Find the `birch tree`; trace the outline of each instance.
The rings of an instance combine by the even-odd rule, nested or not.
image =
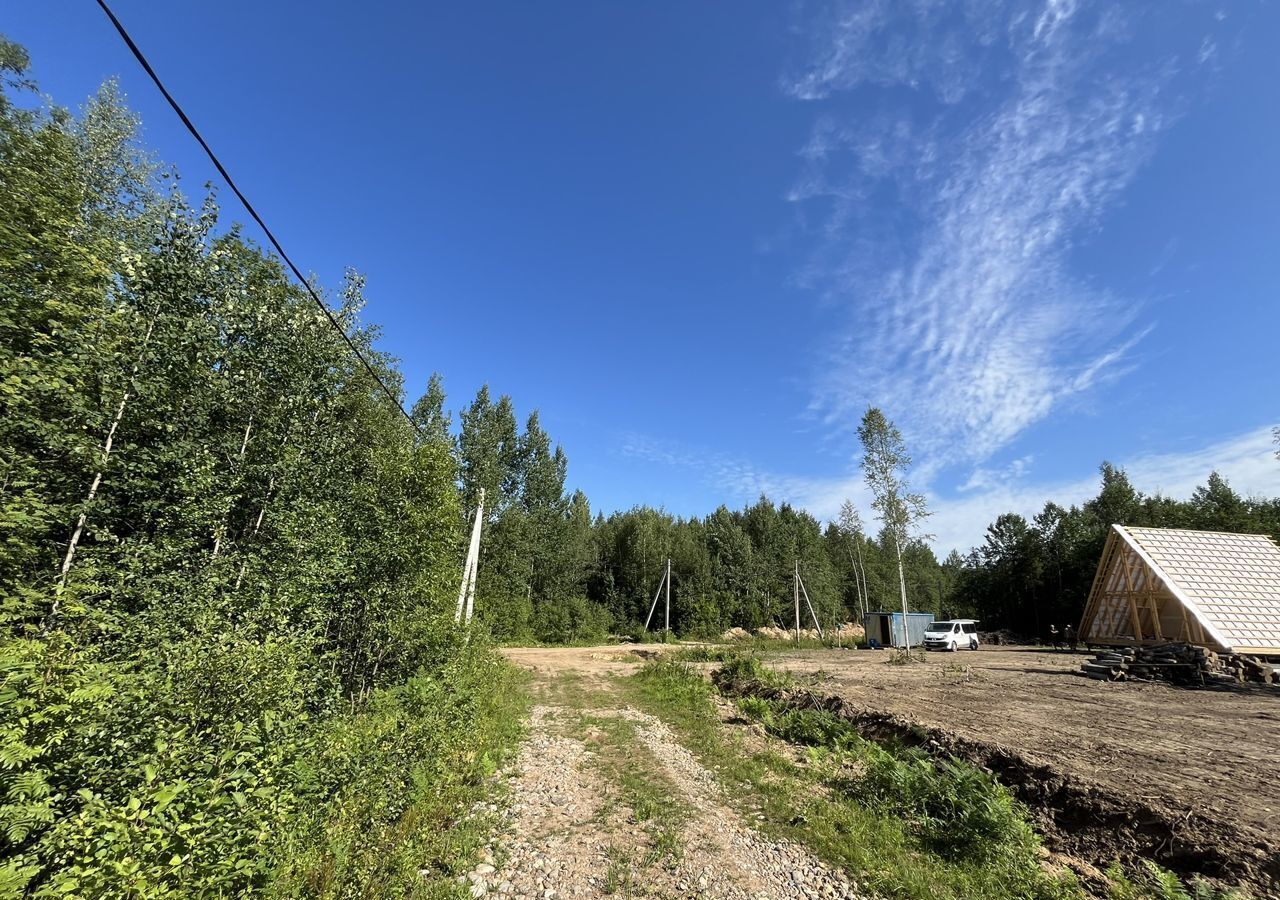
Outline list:
[[[854,575],[855,587],[859,605],[859,624],[865,619],[868,603],[868,599],[863,558],[863,525],[860,514],[851,500],[846,499],[841,507],[838,523],[839,532],[846,538],[850,560]]]
[[[903,549],[920,524],[929,514],[923,495],[912,491],[906,477],[911,461],[901,433],[879,408],[870,407],[863,417],[858,432],[864,450],[861,464],[866,482],[874,497],[872,506],[892,541],[896,557],[903,618],[904,648],[909,657],[909,634],[907,628],[908,601],[903,563]]]

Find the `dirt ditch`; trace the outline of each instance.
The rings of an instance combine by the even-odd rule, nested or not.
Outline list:
[[[1276,842],[1260,842],[1229,820],[1120,793],[1093,782],[1030,759],[1008,746],[964,736],[893,713],[867,708],[839,696],[800,689],[780,689],[759,685],[721,684],[722,690],[731,695],[750,695],[779,702],[787,708],[823,710],[850,723],[868,740],[920,748],[932,755],[958,758],[989,772],[1030,810],[1049,850],[1103,869],[1117,858],[1128,863],[1149,859],[1185,878],[1201,877],[1225,886],[1245,887],[1269,897],[1280,893],[1280,854]]]

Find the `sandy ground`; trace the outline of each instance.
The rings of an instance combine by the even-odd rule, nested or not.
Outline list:
[[[894,714],[972,741],[999,746],[1078,783],[1096,785],[1099,791],[1192,819],[1224,823],[1224,829],[1207,839],[1248,850],[1254,869],[1280,870],[1280,689],[1260,685],[1194,690],[1159,684],[1098,682],[1078,673],[1085,655],[1021,647],[985,647],[978,651],[928,654],[925,662],[908,666],[889,665],[885,651],[820,650],[770,654],[770,664],[795,672],[816,693],[839,696],[855,707]],[[632,671],[662,646],[589,647],[504,650],[510,660],[544,674],[571,670],[591,681],[608,673]]]
[[[1237,690],[1191,690],[1160,684],[1097,682],[1077,671],[1085,655],[1028,648],[992,647],[973,652],[935,653],[917,666],[889,666],[883,651],[803,651],[776,659],[775,666],[817,676],[816,686],[863,706],[891,712],[967,737],[1011,747],[1029,759],[1133,797],[1157,800],[1164,806],[1212,814],[1238,823],[1244,833],[1262,839],[1280,834],[1280,690],[1266,686],[1242,686]]]
[[[841,872],[830,869],[799,844],[771,839],[753,829],[725,801],[716,780],[659,720],[624,704],[604,675],[635,669],[644,659],[627,648],[505,649],[506,657],[536,673],[532,691],[541,701],[532,709],[529,738],[508,776],[507,822],[482,864],[467,877],[472,896],[557,898],[598,896],[720,898],[735,900],[857,898],[856,886]],[[648,763],[649,775],[685,810],[665,845],[654,820],[640,821],[629,806],[616,770],[598,757],[601,720],[625,721],[635,741],[630,750]],[[551,682],[569,671],[576,675],[571,692],[556,692]]]

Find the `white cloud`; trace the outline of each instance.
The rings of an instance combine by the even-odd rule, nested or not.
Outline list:
[[[1142,455],[1115,462],[1124,468],[1135,488],[1144,493],[1187,499],[1196,487],[1204,484],[1212,471],[1219,471],[1238,493],[1248,496],[1280,496],[1280,462],[1275,457],[1270,428],[1260,428],[1195,450]],[[954,499],[934,499],[930,528],[935,535],[934,547],[944,553],[953,548],[964,550],[982,542],[986,526],[1000,514],[1014,511],[1031,519],[1049,500],[1064,506],[1081,503],[1098,493],[1099,476],[1093,471],[1076,478],[1044,483],[1020,483],[1013,481],[991,486],[977,494]]]
[[[925,524],[936,552],[943,556],[953,548],[962,552],[983,542],[986,527],[1000,514],[1014,512],[1032,518],[1049,500],[1064,506],[1081,503],[1098,493],[1099,475],[1095,469],[1082,470],[1078,475],[1049,481],[1026,481],[1032,459],[1024,456],[1001,470],[978,470],[957,496],[947,497],[934,492],[927,498],[933,514]],[[639,437],[623,445],[627,455],[698,470],[707,482],[727,492],[731,501],[748,504],[763,492],[776,502],[786,502],[806,510],[822,521],[834,521],[845,498],[854,499],[870,529],[877,527],[869,515],[870,497],[859,472],[830,477],[810,477],[764,472],[743,461],[715,454],[673,447]],[[1238,493],[1248,496],[1280,496],[1280,466],[1271,427],[1264,427],[1188,451],[1145,454],[1111,461],[1124,468],[1138,491],[1184,499],[1215,470],[1224,476]]]
[[[971,473],[968,479],[957,488],[960,493],[976,490],[988,490],[1001,483],[1022,478],[1030,468],[1034,459],[1033,455],[1027,455],[1014,460],[1006,466],[996,469],[981,467],[975,468]]]
[[[811,411],[830,427],[848,429],[868,404],[880,405],[897,421],[928,463],[983,460],[1071,399],[1124,372],[1145,329],[1137,324],[1140,305],[1077,278],[1068,265],[1069,250],[1117,200],[1173,118],[1162,93],[1174,69],[1133,63],[1116,68],[1108,54],[1130,30],[1119,16],[1086,10],[1077,2],[967,4],[960,14],[949,4],[852,3],[820,22],[809,64],[784,85],[797,98],[819,102],[847,91],[861,91],[856,113],[838,114],[825,101],[802,157],[802,172],[789,195],[796,205],[821,212],[820,245],[801,279],[850,312],[817,377]],[[938,102],[903,103],[901,88],[910,87]],[[874,113],[880,88],[898,89]]]

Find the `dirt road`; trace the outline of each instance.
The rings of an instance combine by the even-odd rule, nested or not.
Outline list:
[[[994,647],[974,652],[929,655],[924,663],[891,666],[884,652],[825,650],[770,653],[769,664],[794,672],[815,695],[841,698],[852,715],[891,716],[908,732],[922,725],[946,750],[1023,781],[1015,792],[1034,807],[1026,792],[1042,795],[1041,819],[1051,846],[1070,857],[1104,863],[1127,848],[1146,856],[1156,846],[1160,858],[1176,870],[1269,889],[1280,877],[1280,690],[1261,686],[1224,690],[1188,690],[1160,684],[1096,682],[1077,674],[1082,656],[1027,648]],[[587,689],[589,699],[546,704],[545,722],[570,722],[575,715],[614,716],[632,724],[631,743],[648,751],[650,765],[672,778],[671,788],[697,805],[714,796],[710,781],[703,783],[697,763],[667,735],[655,744],[661,722],[643,722],[611,696],[611,675],[632,672],[662,647],[615,647],[512,649],[503,652],[512,661],[533,671],[543,694],[568,674]],[[724,847],[694,861],[706,871],[724,870]],[[674,871],[665,891],[699,883],[696,871]],[[584,795],[600,788],[587,775],[574,774],[569,788]],[[536,776],[535,760],[522,758],[522,779]],[[722,896],[757,896],[758,883],[737,894],[727,887]],[[712,801],[713,814],[734,822],[733,813]],[[684,770],[659,761],[677,757],[689,760]],[[821,884],[830,875],[806,860]],[[615,814],[609,829],[626,831]],[[524,825],[531,834],[542,826],[531,820]]]
[[[636,669],[645,659],[628,648],[509,649],[503,655],[534,673],[530,737],[508,776],[510,804],[506,826],[481,865],[468,876],[474,898],[488,895],[547,898],[613,896],[747,898],[855,898],[859,893],[844,873],[830,869],[799,844],[771,839],[751,828],[725,800],[714,776],[679,742],[663,722],[626,704],[608,676]]]

